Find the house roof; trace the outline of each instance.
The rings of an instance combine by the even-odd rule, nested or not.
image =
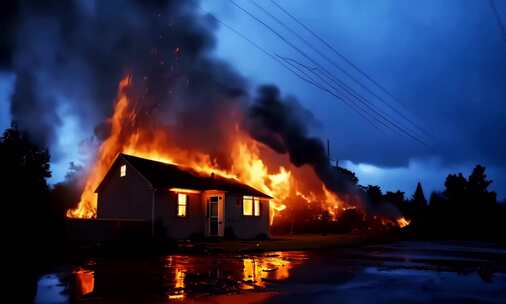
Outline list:
[[[267,198],[271,197],[252,187],[233,179],[224,177],[214,174],[210,175],[199,173],[189,168],[138,157],[121,153],[118,157],[116,161],[121,158],[125,160],[131,165],[144,177],[149,181],[154,188],[181,188],[199,190],[218,190],[234,192],[238,192],[243,194]],[[103,183],[103,180],[97,188],[96,192],[98,192]]]

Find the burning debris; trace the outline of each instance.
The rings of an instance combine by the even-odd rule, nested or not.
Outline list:
[[[403,217],[402,217],[398,219],[397,218],[397,222],[400,228],[403,228],[409,225],[410,223],[411,222]]]

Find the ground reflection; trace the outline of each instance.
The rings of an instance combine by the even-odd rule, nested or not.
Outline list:
[[[245,289],[252,289],[256,287],[265,287],[268,282],[284,280],[290,277],[290,270],[293,266],[293,263],[287,253],[279,252],[272,255],[258,257],[258,256],[247,257],[243,258],[243,283],[242,287]],[[297,256],[299,261],[305,257],[300,254]]]
[[[94,271],[88,270],[86,270],[80,267],[78,267],[74,272],[75,277],[79,294],[81,296],[89,294],[94,291],[94,285],[95,281],[94,276]]]
[[[224,255],[202,256],[170,255],[163,259],[168,289],[167,298],[172,300],[185,298],[189,294],[211,294],[228,293],[243,290],[251,290],[259,288],[265,288],[275,283],[289,278],[291,269],[305,259],[305,254],[300,252],[276,252],[267,254],[239,256]]]
[[[181,256],[169,256],[165,258],[166,263],[165,267],[172,271],[173,277],[173,289],[172,287],[168,294],[168,299],[172,300],[179,299],[183,299],[185,295],[185,282],[186,272],[190,270],[185,266],[186,264],[182,262]]]
[[[67,303],[76,301],[130,303],[158,303],[182,301],[196,303],[260,303],[264,302],[279,303],[303,303],[308,302],[339,303],[398,303],[413,302],[430,303],[434,298],[444,302],[473,302],[504,303],[506,296],[506,250],[478,247],[467,244],[457,247],[451,244],[425,243],[417,242],[379,245],[355,249],[343,249],[331,251],[296,252],[280,252],[251,255],[218,254],[208,255],[170,255],[162,257],[110,258],[92,259],[74,266],[63,265],[39,278],[35,303]]]

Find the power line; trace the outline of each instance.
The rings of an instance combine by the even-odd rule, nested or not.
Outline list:
[[[293,74],[300,79],[325,92],[331,95],[344,103],[360,116],[363,118],[376,129],[381,130],[364,114],[360,110],[364,111],[358,105],[343,98],[327,88],[324,87],[314,81],[311,76],[310,76],[302,70],[298,68],[292,63],[285,62],[277,55],[275,56],[264,48],[234,28],[219,19],[213,15],[201,9],[202,11],[206,13],[220,24],[235,34],[249,43],[270,58],[278,63]],[[313,70],[315,68],[309,68]]]
[[[319,85],[315,82],[312,83],[312,84],[323,91],[326,92],[341,101],[349,106],[353,110],[363,118],[375,128],[378,130],[381,130],[378,126],[369,119],[369,117],[363,113],[364,109],[360,107],[355,103],[344,98],[338,95],[333,91]],[[305,75],[307,75],[307,73],[306,73],[298,67],[296,62],[292,62],[285,60],[287,59],[282,57],[278,55],[277,56],[284,61],[289,65]],[[376,117],[372,117],[377,121],[378,121]],[[379,121],[379,123],[384,124],[383,122]]]
[[[291,66],[299,66],[315,74],[319,78],[325,82],[333,91],[329,90],[328,88],[324,88],[323,90],[343,102],[350,102],[356,107],[362,111],[370,114],[367,109],[364,109],[354,102],[346,99],[336,94],[336,92],[339,90],[330,84],[325,80],[323,80],[321,74],[316,74],[316,70],[305,65],[293,59],[284,57],[277,55],[277,56]],[[389,128],[384,122],[376,117],[371,115],[372,119],[384,126],[384,127]],[[380,130],[365,114],[363,117],[371,124],[376,128]],[[298,67],[297,70],[301,71]],[[358,114],[363,114],[362,112]]]
[[[318,66],[321,70],[327,74],[344,90],[351,96],[355,97],[354,98],[363,100],[364,102],[368,102],[368,100],[354,91],[352,88],[350,88],[340,80],[335,78],[328,70],[323,67],[309,56],[306,53],[289,41],[282,35],[274,29],[272,27],[232,0],[229,0],[232,4],[255,20],[267,28],[279,38],[287,44],[312,63]],[[425,141],[421,139],[407,131],[396,123],[388,119],[381,115],[382,118],[390,125],[406,136],[426,146],[428,146]]]
[[[341,53],[333,46],[314,31],[310,27],[305,24],[274,0],[270,1],[283,12],[300,26],[302,27],[318,40],[326,46],[349,65],[356,71],[372,83],[387,95],[400,106],[406,109],[405,105],[396,98],[391,92],[378,82],[362,69],[356,65],[349,59]],[[431,137],[432,136],[429,132],[409,118],[401,113],[397,113],[400,115],[407,121],[427,136]],[[398,112],[397,110],[394,111]]]
[[[206,13],[214,19],[219,23],[237,35],[251,44],[256,48],[269,57],[280,64],[285,68],[296,76],[300,79],[325,92],[331,95],[337,99],[344,103],[365,120],[378,131],[382,131],[378,126],[369,119],[362,111],[367,112],[362,108],[355,103],[344,98],[338,95],[333,91],[320,85],[313,80],[307,78],[311,78],[309,75],[299,68],[298,68],[292,63],[287,63],[283,61],[278,58],[269,52],[258,44],[237,30],[222,21],[213,15],[201,9],[202,11]],[[373,118],[380,123],[385,126],[384,122],[379,120],[373,116]],[[315,68],[308,67],[310,71],[314,71]],[[294,69],[299,71],[300,72],[294,71]]]
[[[498,28],[502,35],[502,37],[505,43],[506,43],[506,28],[502,21],[499,11],[498,11],[494,0],[489,0],[489,3],[494,14],[497,24]]]
[[[390,126],[394,126],[394,131],[400,132],[401,135],[405,135],[418,142],[424,145],[429,146],[424,141],[411,134],[392,122],[380,112],[375,109],[368,103],[359,96],[356,96],[352,94],[352,96],[356,98],[359,102],[365,106],[365,108],[359,108],[363,111],[377,115],[380,119],[375,116],[373,116],[374,119],[385,127],[392,130]],[[293,59],[289,58],[284,58],[284,60],[294,62],[306,68],[309,68]],[[334,91],[338,91],[338,89],[320,77],[319,78],[326,82],[328,86],[330,86]]]
[[[363,89],[376,98],[393,111],[414,127],[414,129],[409,128],[411,132],[416,131],[420,133],[417,135],[423,135],[424,132],[412,121],[400,111],[396,108],[391,105],[385,100],[357,79],[346,70],[337,64],[337,63],[322,52],[298,33],[281,20],[271,13],[266,9],[262,6],[253,0],[252,3],[284,28],[295,36],[310,48],[330,63]]]

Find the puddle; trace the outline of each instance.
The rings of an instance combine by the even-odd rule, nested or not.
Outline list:
[[[503,250],[496,250],[492,247],[479,248],[474,245],[460,245],[435,243],[433,247],[428,243],[407,242],[382,246],[373,246],[360,249],[342,249],[333,251],[279,252],[254,255],[232,255],[222,254],[206,256],[188,255],[171,255],[158,258],[140,259],[103,259],[89,260],[81,265],[63,265],[59,271],[43,275],[38,279],[35,303],[66,303],[81,300],[92,302],[129,302],[160,303],[169,302],[216,303],[252,302],[293,303],[317,302],[328,303],[354,303],[361,302],[390,303],[471,302],[504,303],[506,299],[506,255]]]

